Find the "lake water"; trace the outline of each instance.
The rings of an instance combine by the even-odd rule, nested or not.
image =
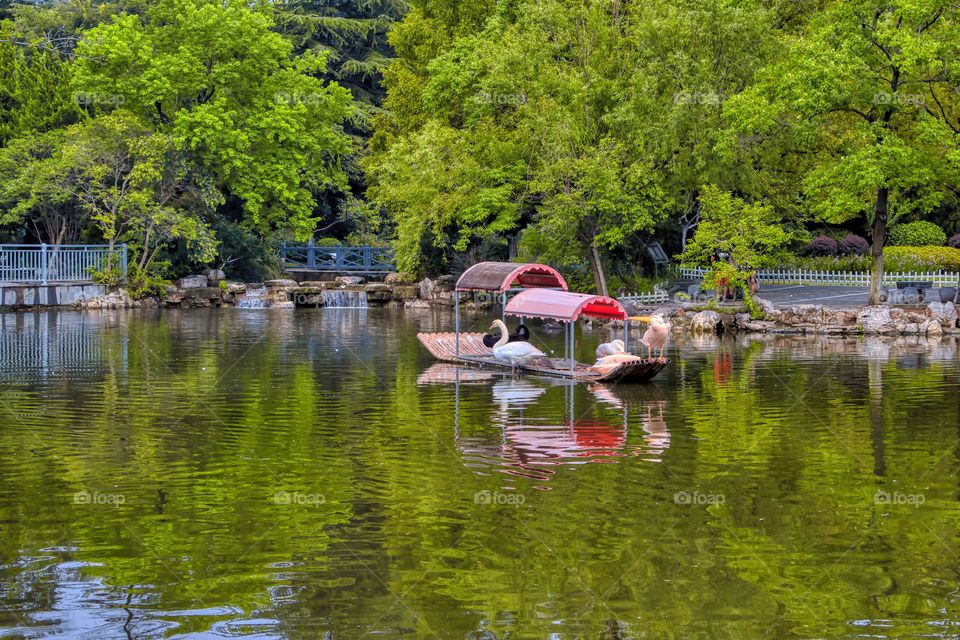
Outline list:
[[[703,638],[943,638],[960,636],[960,445],[960,376],[956,341],[797,338],[677,339],[668,354],[674,362],[651,385],[585,386],[437,365],[415,339],[416,331],[449,329],[450,315],[369,310],[249,311],[0,315],[0,637],[129,638]],[[588,332],[579,338],[584,360],[604,334]],[[533,329],[558,350],[562,337]]]

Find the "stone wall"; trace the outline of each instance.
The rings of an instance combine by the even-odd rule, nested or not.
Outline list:
[[[816,305],[796,305],[778,308],[766,300],[755,298],[763,312],[763,319],[752,319],[749,314],[725,312],[721,309],[698,310],[689,308],[681,308],[671,312],[671,320],[676,328],[688,330],[693,333],[757,332],[763,333],[845,335],[912,335],[935,336],[946,334],[960,334],[957,309],[953,303],[932,302],[924,308],[907,308],[888,306],[871,306],[840,309]]]
[[[108,308],[132,308],[144,306],[158,306],[174,308],[205,308],[234,306],[242,300],[256,296],[261,297],[269,308],[323,307],[332,297],[330,293],[341,292],[357,299],[364,298],[366,306],[400,308],[453,308],[455,276],[446,276],[418,281],[408,274],[390,273],[380,282],[369,282],[359,276],[341,276],[331,280],[298,282],[290,279],[269,280],[263,283],[245,283],[226,281],[222,272],[214,270],[177,280],[169,286],[162,297],[138,301],[134,300],[121,288],[78,303],[75,307],[87,309]],[[465,308],[490,306],[492,300],[476,298],[462,301]]]

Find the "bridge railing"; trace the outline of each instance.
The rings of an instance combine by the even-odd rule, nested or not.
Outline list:
[[[281,250],[281,258],[286,269],[302,269],[314,271],[369,273],[390,272],[396,269],[393,250],[389,247],[357,246],[292,246],[282,245]]]
[[[117,245],[112,249],[106,245],[16,245],[0,245],[0,282],[11,282],[31,284],[47,284],[51,282],[90,282],[94,270],[104,270],[109,266],[120,270],[125,279],[127,272],[127,245]]]

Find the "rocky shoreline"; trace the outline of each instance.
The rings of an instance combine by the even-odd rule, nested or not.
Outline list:
[[[714,333],[721,334],[733,332],[785,334],[855,335],[903,335],[938,336],[946,334],[960,335],[957,307],[952,303],[931,302],[925,307],[906,308],[882,305],[840,309],[808,304],[778,307],[761,298],[755,298],[763,313],[763,318],[757,319],[737,310],[682,308],[671,309],[667,313],[675,329],[686,330],[692,333]]]
[[[446,275],[435,279],[426,278],[418,281],[408,274],[389,273],[380,281],[369,281],[359,276],[340,276],[328,281],[297,281],[289,279],[268,280],[262,283],[245,283],[226,280],[222,272],[214,270],[180,279],[168,287],[165,295],[138,299],[133,299],[125,288],[119,287],[105,295],[80,301],[72,306],[77,309],[174,308],[208,308],[244,306],[244,301],[263,300],[262,308],[272,309],[313,308],[327,306],[339,306],[345,298],[365,307],[418,308],[452,308],[454,300],[455,277]],[[476,297],[461,303],[467,308],[484,308],[492,305],[492,297]]]
[[[272,309],[315,308],[327,306],[341,306],[344,299],[358,301],[353,306],[419,309],[453,308],[455,276],[445,276],[417,280],[408,274],[389,273],[379,281],[370,281],[358,276],[340,276],[331,280],[298,282],[290,279],[269,280],[263,283],[228,282],[220,271],[213,270],[198,275],[180,279],[168,288],[164,296],[135,300],[121,287],[104,296],[84,300],[73,305],[77,309],[169,308],[206,308],[248,306],[254,298],[262,301],[262,307]],[[754,333],[782,334],[926,336],[960,335],[957,306],[952,303],[931,302],[924,307],[874,306],[838,308],[807,304],[779,307],[757,296],[755,300],[762,312],[762,318],[751,317],[743,308],[718,306],[710,308],[689,304],[671,305],[654,310],[669,318],[675,331],[703,334]],[[461,302],[463,310],[485,309],[493,306],[493,295],[478,295]],[[638,309],[630,309],[631,313],[643,313]]]

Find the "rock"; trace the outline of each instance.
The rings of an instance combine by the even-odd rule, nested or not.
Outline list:
[[[875,334],[892,333],[896,331],[896,325],[890,313],[890,307],[882,306],[870,306],[862,308],[858,315],[857,322],[863,333],[870,334]]]
[[[166,304],[176,305],[182,303],[185,297],[185,293],[178,291],[172,293],[168,293],[164,298],[163,302]]]
[[[953,302],[948,302],[944,303],[938,302],[931,302],[927,307],[927,314],[938,322],[942,328],[953,328],[957,326],[958,314],[956,307]]]
[[[795,305],[785,308],[780,311],[780,321],[789,325],[804,325],[808,324],[817,325],[824,323],[824,307],[819,305],[805,304]]]
[[[309,287],[313,288],[322,289],[326,288],[332,283],[325,281],[304,281],[299,283],[301,287]]]
[[[268,304],[270,309],[295,309],[295,305],[294,302],[288,301],[273,301]]]
[[[411,274],[403,272],[388,273],[384,280],[384,283],[390,285],[408,285],[417,283],[415,277]]]
[[[421,288],[416,285],[395,285],[393,288],[393,300],[415,300],[418,296]]]
[[[440,291],[454,291],[457,279],[454,275],[442,275],[437,278],[435,284],[436,288]]]
[[[753,299],[756,304],[760,307],[764,315],[765,319],[774,320],[780,315],[780,312],[772,302],[764,298],[758,296],[754,296]]]
[[[404,304],[404,308],[421,309],[430,309],[430,303],[425,300],[415,299],[410,300],[406,300]]]
[[[720,316],[717,312],[710,310],[703,310],[693,316],[690,327],[691,332],[696,333],[716,333],[721,320]]]
[[[914,323],[905,323],[897,325],[898,333],[905,335],[916,335],[920,334],[921,330],[921,325]]]
[[[936,319],[932,319],[920,326],[920,332],[929,337],[939,337],[943,335],[943,328],[941,322]]]
[[[772,321],[758,320],[760,321],[749,321],[743,324],[742,328],[747,331],[762,332],[772,331],[777,326],[776,322]]]
[[[353,286],[360,285],[364,283],[364,278],[359,276],[339,276],[335,278],[335,282],[340,285]]]
[[[419,297],[424,301],[432,299],[436,285],[435,281],[434,281],[429,278],[425,278],[418,284],[419,290]]]
[[[230,282],[232,283],[228,283],[228,288],[227,290],[229,294],[237,295],[246,293],[247,289],[246,284],[242,283]]]
[[[739,313],[734,315],[734,322],[737,327],[743,327],[751,321],[751,316],[747,313]]]
[[[226,280],[226,275],[222,270],[218,269],[211,269],[204,271],[203,276],[204,274],[210,283],[215,285],[221,281]]]
[[[176,283],[179,289],[188,289],[203,288],[209,286],[208,278],[204,275],[197,275],[178,279]]]
[[[263,284],[268,288],[272,289],[289,288],[294,288],[299,286],[299,283],[293,280],[287,279],[275,279],[273,280],[268,280]]]
[[[391,300],[393,295],[393,287],[390,285],[382,283],[372,283],[364,286],[363,288],[366,294],[368,302],[384,303]]]

